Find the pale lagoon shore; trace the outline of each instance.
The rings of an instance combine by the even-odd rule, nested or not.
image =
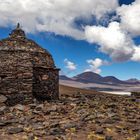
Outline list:
[[[120,91],[99,91],[101,92],[113,94],[118,95],[129,95],[130,97],[131,93],[132,92]]]

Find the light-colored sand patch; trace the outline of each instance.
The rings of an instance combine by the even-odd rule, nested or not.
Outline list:
[[[100,91],[103,92],[112,94],[119,95],[129,95],[130,97],[131,93],[132,92],[128,92],[118,91]]]

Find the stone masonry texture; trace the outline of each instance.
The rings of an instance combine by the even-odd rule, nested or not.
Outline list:
[[[19,103],[26,103],[31,102],[35,98],[38,100],[54,100],[59,98],[59,69],[57,69],[55,65],[52,57],[50,53],[46,50],[40,47],[38,44],[31,40],[26,38],[24,31],[20,28],[19,23],[17,27],[17,28],[12,31],[8,38],[1,40],[0,41],[0,95],[3,95],[7,97],[7,99],[6,104],[11,105],[13,105]]]

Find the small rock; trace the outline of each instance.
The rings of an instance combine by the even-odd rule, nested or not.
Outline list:
[[[41,137],[46,134],[46,132],[42,130],[40,131],[41,130],[36,130],[33,132],[35,136],[37,136]]]
[[[86,113],[88,111],[85,109],[79,109],[79,111],[78,109],[76,113],[80,115],[80,116]]]
[[[18,127],[16,128],[12,128],[8,129],[8,133],[11,134],[16,134],[22,132],[23,132],[23,128]]]
[[[69,123],[64,125],[64,129],[77,128],[77,125],[74,123]]]
[[[113,117],[117,114],[111,112],[108,112],[108,117]]]
[[[121,121],[121,118],[120,117],[116,115],[117,116],[113,116],[112,119],[115,121]]]
[[[11,119],[12,120],[7,120],[3,121],[5,120],[0,120],[0,126],[3,127],[1,126],[6,126],[13,123],[17,123],[19,121],[15,120]]]
[[[96,131],[95,130],[96,134],[104,134],[104,129],[100,128],[99,127]]]
[[[7,97],[3,95],[0,95],[0,103],[3,103],[7,101]]]
[[[35,130],[39,130],[44,129],[44,127],[43,123],[36,123],[32,124],[32,126]]]
[[[0,127],[5,126],[8,124],[4,122],[0,122]]]
[[[106,135],[105,140],[113,140],[113,137],[111,136],[107,136]]]
[[[64,133],[64,131],[61,131],[63,130],[58,127],[56,128],[51,128],[49,134],[52,135],[59,135]]]
[[[2,111],[2,112],[6,110],[7,107],[6,106],[2,106],[1,108],[0,106],[0,111]]]
[[[86,119],[89,115],[89,113],[84,113],[86,114],[81,115],[80,120],[85,122]]]
[[[115,123],[115,120],[114,120],[110,118],[106,118],[108,119],[104,120],[104,123],[109,124],[111,124]]]
[[[51,107],[45,111],[46,114],[50,114],[52,112],[56,112],[57,110],[57,106],[55,105]]]
[[[2,111],[0,111],[0,115],[3,115],[5,113]]]
[[[59,122],[52,122],[54,123],[50,124],[50,128],[55,128],[60,126]]]
[[[2,115],[7,111],[8,111],[7,107],[6,106],[2,106],[1,108],[0,106],[0,115]]]
[[[25,107],[23,105],[19,104],[15,106],[14,105],[14,109],[21,110],[19,111],[24,111]]]
[[[136,124],[137,122],[137,120],[135,119],[129,119],[128,122]]]
[[[36,107],[36,111],[42,111],[44,106],[45,105],[41,104]]]
[[[30,109],[35,109],[36,108],[36,104],[30,104]]]
[[[11,120],[6,120],[5,123],[10,124],[14,123],[18,123],[18,120],[16,119],[9,119]]]
[[[26,118],[25,117],[21,117],[20,119],[19,117],[18,123],[22,124],[26,123]]]
[[[139,132],[140,130],[139,128],[135,128],[131,130],[134,132]]]
[[[34,134],[32,133],[30,133],[28,137],[28,140],[34,140],[35,138]]]
[[[41,111],[33,110],[33,112],[31,113],[38,114],[39,114],[39,115],[43,113]]]
[[[94,120],[95,118],[95,116],[93,115],[91,115],[89,116],[84,119],[85,121],[85,122]]]
[[[117,106],[116,103],[111,103],[107,105],[109,106],[107,107],[111,108],[115,108]]]

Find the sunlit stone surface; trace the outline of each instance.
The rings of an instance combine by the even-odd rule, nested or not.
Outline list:
[[[42,48],[32,40],[26,38],[24,31],[21,29],[19,23],[16,28],[11,33],[8,38],[4,39],[0,41],[0,94],[6,96],[7,98],[7,104],[25,103],[28,102],[32,101],[34,97],[38,99],[39,100],[47,100],[58,99],[59,95],[59,88],[58,84],[59,80],[59,69],[57,69],[55,65],[52,57],[50,53],[46,50]]]

